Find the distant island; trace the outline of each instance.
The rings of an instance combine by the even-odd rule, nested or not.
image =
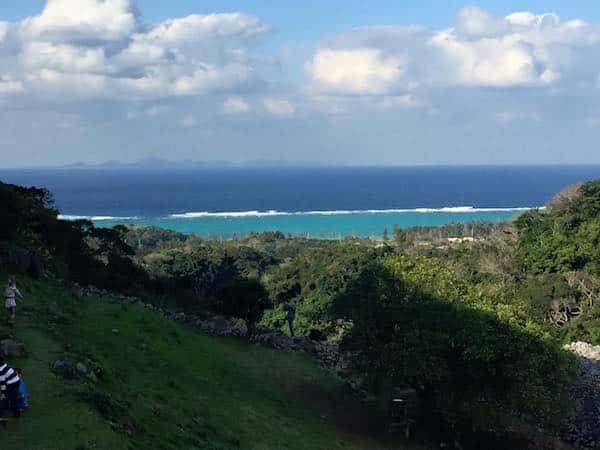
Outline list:
[[[25,167],[29,169],[84,170],[188,170],[226,168],[247,168],[260,167],[265,168],[274,167],[327,167],[332,165],[318,162],[304,161],[274,160],[261,159],[240,161],[214,160],[203,161],[187,159],[176,161],[158,157],[149,157],[130,162],[115,160],[110,160],[99,163],[76,162],[70,164],[53,166]],[[338,164],[337,167],[343,167],[343,165]]]

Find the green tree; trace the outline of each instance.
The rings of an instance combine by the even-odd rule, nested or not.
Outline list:
[[[216,306],[218,311],[225,315],[240,318],[245,320],[250,334],[254,332],[256,324],[266,309],[272,306],[268,293],[260,281],[255,279],[248,279],[238,278],[230,281],[220,288],[216,296]]]
[[[572,358],[531,321],[520,306],[495,302],[483,294],[477,287],[458,278],[438,260],[427,258],[388,257],[365,266],[361,272],[332,303],[338,317],[351,321],[353,327],[343,340],[342,348],[351,352],[355,369],[364,374],[372,389],[377,390],[395,383],[412,385],[419,388],[428,410],[434,413],[451,430],[501,431],[513,411],[519,411],[551,421],[557,419],[566,401],[565,392],[574,375]]]
[[[393,228],[393,236],[394,242],[397,246],[402,247],[406,245],[408,241],[408,236],[406,232],[396,225],[394,225]]]

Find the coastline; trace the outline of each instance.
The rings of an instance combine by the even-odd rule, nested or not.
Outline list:
[[[247,236],[255,233],[277,231],[287,235],[310,238],[335,239],[354,237],[379,239],[386,229],[390,234],[394,227],[404,229],[416,227],[434,227],[455,224],[509,222],[520,214],[534,208],[528,207],[498,208],[446,207],[441,208],[392,209],[388,210],[357,210],[289,212],[274,211],[216,212],[179,213],[158,217],[129,216],[125,217],[115,217],[107,215],[88,216],[80,215],[62,215],[58,217],[67,220],[89,219],[100,227],[111,227],[117,225],[156,227],[209,239],[224,239]]]

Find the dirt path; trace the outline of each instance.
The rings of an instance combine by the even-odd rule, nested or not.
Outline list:
[[[400,438],[392,439],[388,432],[386,415],[384,411],[379,410],[372,406],[363,405],[361,401],[350,394],[342,392],[340,388],[333,390],[313,380],[307,378],[294,386],[291,394],[293,398],[304,405],[317,416],[331,425],[342,440],[349,437],[365,439],[365,450],[408,450],[425,449],[425,446],[419,446],[415,444],[402,442]],[[372,447],[373,441],[378,447]]]

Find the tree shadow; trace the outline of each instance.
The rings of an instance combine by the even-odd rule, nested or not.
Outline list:
[[[569,411],[566,390],[574,378],[573,358],[555,343],[547,339],[516,310],[511,310],[511,305],[496,305],[475,289],[460,280],[433,259],[393,257],[369,264],[333,301],[333,314],[352,323],[351,331],[345,336],[341,348],[352,355],[353,370],[362,376],[366,388],[385,397],[393,385],[408,385],[418,390],[423,410],[421,421],[441,433],[458,440],[464,448],[477,448],[485,444],[493,448],[494,440],[500,448],[506,448],[506,441],[517,435],[511,431],[515,422],[526,421],[554,425]]]

